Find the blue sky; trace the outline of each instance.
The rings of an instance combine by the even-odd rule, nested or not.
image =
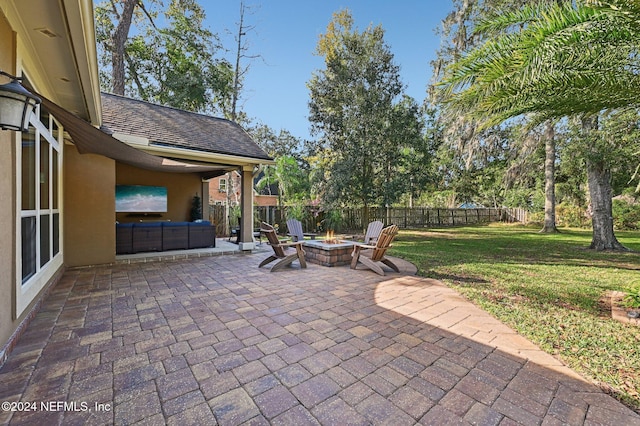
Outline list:
[[[395,61],[400,67],[401,80],[407,86],[406,93],[421,103],[425,97],[426,87],[431,77],[430,63],[440,42],[434,31],[451,8],[450,0],[354,0],[264,0],[245,0],[246,5],[252,9],[245,17],[245,23],[255,26],[255,30],[246,36],[251,47],[249,54],[258,54],[263,57],[250,62],[250,70],[245,80],[245,88],[242,109],[250,116],[266,124],[277,132],[284,128],[298,138],[309,138],[308,105],[309,94],[306,85],[314,71],[324,68],[322,58],[314,55],[318,36],[325,31],[333,13],[348,7],[360,32],[370,24],[383,26],[385,33],[385,40],[395,57]],[[235,33],[239,19],[239,0],[200,1],[206,11],[208,27],[220,36],[225,47],[232,48],[235,44],[232,34],[228,34],[226,30]],[[234,58],[235,52],[229,52],[229,59]]]

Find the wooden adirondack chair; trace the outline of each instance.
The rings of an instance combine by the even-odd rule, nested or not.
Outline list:
[[[380,275],[386,275],[380,264],[381,262],[399,273],[399,268],[388,258],[385,256],[387,249],[391,247],[391,244],[398,232],[398,228],[395,224],[382,229],[375,245],[365,244],[355,245],[352,255],[351,269],[355,269],[359,262]]]
[[[384,225],[381,221],[373,221],[368,224],[367,230],[364,239],[364,244],[375,244],[382,230]]]
[[[261,232],[265,234],[267,238],[268,244],[272,246],[275,253],[262,261],[259,266],[260,267],[277,260],[279,261],[271,268],[271,272],[277,271],[289,265],[298,258],[302,269],[307,267],[304,255],[305,253],[302,247],[303,241],[294,242],[280,241],[274,228],[269,224],[263,222],[261,226]],[[287,253],[289,248],[295,248],[295,252]]]
[[[294,242],[299,241],[303,241],[305,236],[309,236],[313,239],[315,239],[316,234],[312,233],[303,233],[302,225],[300,221],[296,219],[290,219],[286,222],[287,224],[288,232]]]
[[[287,222],[288,234],[292,237],[292,241],[296,242],[297,241],[302,241],[304,238],[301,222],[295,219],[288,219]]]

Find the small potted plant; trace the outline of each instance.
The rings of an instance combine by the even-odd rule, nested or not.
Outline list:
[[[202,204],[200,196],[196,193],[192,200],[192,205],[190,213],[192,223],[193,222],[194,222],[202,219]]]

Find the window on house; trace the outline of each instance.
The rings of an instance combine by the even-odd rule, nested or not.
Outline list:
[[[227,190],[227,179],[225,178],[220,178],[219,181],[219,192],[226,192]]]
[[[60,181],[62,136],[63,132],[54,119],[41,107],[39,113],[31,116],[29,131],[18,135],[20,146],[18,153],[19,180],[18,181],[20,234],[17,240],[20,266],[17,271],[21,274],[18,278],[17,305],[19,314],[30,303],[62,263],[60,248]]]

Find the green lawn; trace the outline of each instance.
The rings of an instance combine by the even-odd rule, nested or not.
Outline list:
[[[618,241],[637,252],[626,253],[612,252],[597,252],[586,249],[591,242],[591,232],[587,230],[562,229],[560,234],[539,234],[537,228],[497,224],[486,226],[402,231],[394,243],[393,254],[417,264],[421,276],[436,278],[455,288],[471,300],[585,376],[600,384],[633,408],[640,409],[640,327],[623,324],[610,318],[610,311],[604,309],[601,300],[608,290],[623,290],[631,281],[640,281],[640,232],[617,232]]]

